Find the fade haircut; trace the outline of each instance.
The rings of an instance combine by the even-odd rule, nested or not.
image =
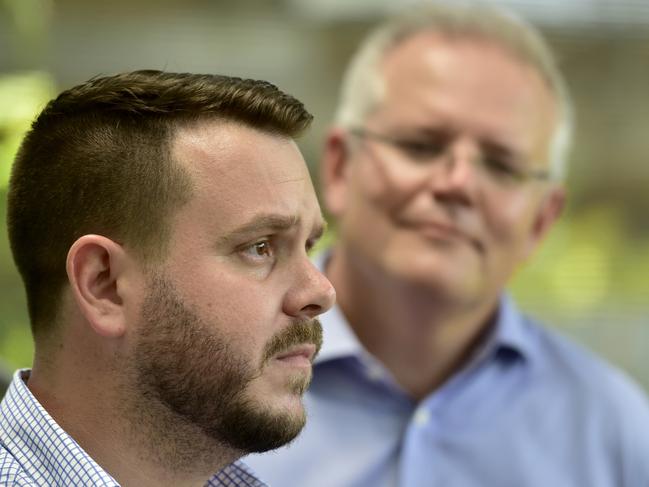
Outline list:
[[[63,92],[46,106],[24,138],[13,165],[8,196],[8,227],[10,244],[14,259],[25,285],[32,332],[36,335],[56,321],[62,290],[67,282],[66,259],[70,246],[83,234],[99,234],[130,247],[145,264],[160,260],[165,254],[169,238],[169,216],[191,198],[192,186],[190,175],[171,157],[171,144],[174,133],[179,127],[205,119],[230,121],[280,136],[295,137],[308,127],[312,118],[301,103],[268,82],[215,75],[204,75],[144,70],[93,79]]]
[[[458,5],[435,3],[419,5],[389,19],[369,33],[354,55],[343,78],[340,97],[335,117],[336,124],[347,129],[362,127],[367,118],[380,103],[384,95],[384,81],[382,77],[381,64],[388,51],[410,37],[425,32],[432,32],[451,39],[476,39],[496,43],[525,63],[533,67],[547,83],[557,102],[558,116],[550,147],[550,173],[553,179],[560,180],[565,174],[573,127],[573,109],[566,84],[558,69],[550,48],[537,30],[521,19],[507,12],[483,5],[469,2]]]

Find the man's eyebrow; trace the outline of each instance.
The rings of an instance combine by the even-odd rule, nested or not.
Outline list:
[[[270,232],[272,233],[285,231],[297,226],[301,223],[300,217],[296,215],[264,214],[260,214],[232,230],[218,239],[219,243],[227,243],[236,242],[244,239],[251,235],[253,235]],[[321,217],[314,229],[315,237],[318,238],[323,234],[326,227],[326,221]]]

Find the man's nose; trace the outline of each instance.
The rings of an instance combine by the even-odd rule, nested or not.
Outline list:
[[[317,269],[313,263],[306,257],[295,268],[291,270],[294,280],[285,297],[283,306],[283,310],[287,315],[306,320],[311,319],[328,310],[332,307],[335,302],[336,294],[332,285],[325,275]]]
[[[472,141],[465,138],[459,138],[449,144],[439,163],[435,165],[429,178],[429,186],[435,196],[442,200],[452,200],[467,205],[472,202],[479,184],[480,174],[479,162],[481,157],[480,150]]]

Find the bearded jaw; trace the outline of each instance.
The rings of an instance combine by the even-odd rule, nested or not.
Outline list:
[[[151,281],[150,292],[144,302],[138,343],[136,347],[136,394],[139,390],[142,403],[138,409],[151,411],[164,409],[186,426],[192,425],[208,440],[244,453],[266,451],[280,446],[292,440],[301,430],[305,422],[305,412],[273,407],[262,394],[255,398],[251,393],[253,382],[257,379],[263,380],[264,373],[276,356],[300,344],[313,343],[319,351],[322,341],[322,328],[317,320],[290,324],[271,338],[264,348],[260,366],[253,368],[228,337],[218,332],[223,328],[217,323],[206,323],[197,312],[184,302],[168,280],[159,277]],[[288,376],[285,387],[288,393],[301,397],[308,386],[312,374],[310,370],[305,375],[303,371]],[[163,441],[173,441],[173,420],[168,418],[166,431],[162,429]]]

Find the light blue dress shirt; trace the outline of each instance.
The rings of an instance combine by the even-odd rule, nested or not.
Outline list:
[[[287,447],[266,454],[250,456],[245,461],[273,486],[289,487],[649,487],[649,404],[641,390],[621,373],[557,333],[540,326],[521,315],[506,295],[501,301],[497,321],[490,337],[469,363],[441,387],[418,404],[412,401],[378,362],[363,349],[337,306],[321,317],[324,330],[324,346],[314,368],[314,379],[304,399],[308,414],[307,425],[297,440]]]
[[[53,419],[31,393],[25,382],[29,373],[28,369],[16,372],[7,392],[0,406],[0,486],[43,487],[119,487],[118,483],[91,458]],[[227,466],[207,481],[206,487],[267,487],[243,463],[236,462]]]

